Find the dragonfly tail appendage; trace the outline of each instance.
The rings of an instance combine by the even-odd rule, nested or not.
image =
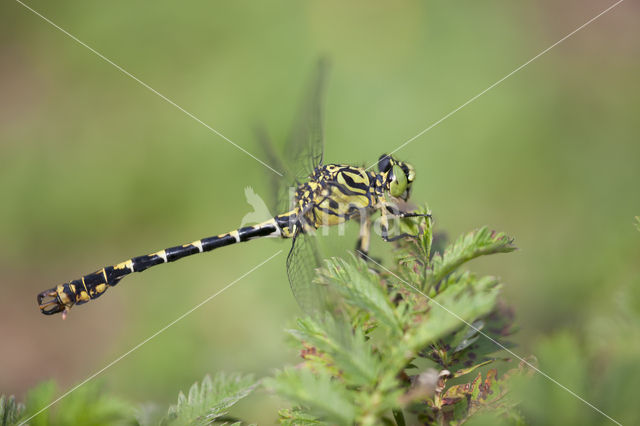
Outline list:
[[[57,291],[56,287],[49,289],[42,292],[37,295],[37,301],[42,313],[46,315],[50,315],[58,313],[64,311],[65,305],[60,302]]]
[[[211,251],[217,248],[260,237],[275,236],[282,236],[282,231],[274,218],[260,224],[245,227],[220,235],[201,239],[188,244],[172,247],[147,255],[135,257],[115,265],[108,266],[75,280],[65,283],[44,291],[37,295],[37,301],[42,314],[51,315],[62,312],[64,317],[73,305],[85,303],[102,295],[109,287],[113,287],[125,276],[133,272],[141,272],[153,266],[174,261],[195,254]]]

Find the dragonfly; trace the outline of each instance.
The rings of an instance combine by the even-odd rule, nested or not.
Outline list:
[[[61,313],[64,319],[73,306],[83,304],[101,296],[111,287],[115,286],[126,276],[159,265],[234,244],[262,238],[273,237],[292,240],[292,245],[286,260],[287,274],[294,296],[304,311],[312,311],[320,297],[316,287],[312,284],[316,269],[322,260],[312,234],[319,228],[338,225],[357,218],[362,224],[355,252],[366,258],[371,240],[371,216],[379,211],[381,238],[387,242],[412,235],[405,234],[389,236],[389,222],[391,217],[424,217],[429,215],[403,210],[397,207],[408,200],[415,177],[414,168],[408,163],[396,160],[392,155],[382,155],[377,162],[378,172],[361,167],[342,164],[323,164],[324,143],[321,107],[327,69],[326,61],[320,61],[285,147],[283,161],[277,156],[264,132],[259,134],[270,161],[284,172],[284,178],[274,186],[277,206],[284,212],[258,224],[241,227],[232,231],[136,257],[100,269],[37,294],[37,302],[42,313],[46,315]]]

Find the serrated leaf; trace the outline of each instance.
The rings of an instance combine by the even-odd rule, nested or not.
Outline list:
[[[482,328],[478,327],[481,332],[477,331],[470,327],[465,327],[458,332],[472,337],[466,337],[468,345],[463,348],[455,350],[450,350],[446,355],[447,362],[442,366],[452,370],[466,368],[483,361],[495,359],[496,353],[501,351],[505,348],[510,348],[513,344],[503,339],[513,333],[513,312],[508,308],[499,302],[491,313],[481,318],[483,326]],[[452,345],[446,338],[444,344]]]
[[[446,343],[451,349],[454,354],[463,350],[467,348],[477,340],[478,336],[478,332],[484,328],[484,322],[481,318],[473,322],[470,326],[464,326],[449,339]]]
[[[16,402],[14,395],[8,396],[4,395],[0,395],[0,426],[8,426],[12,425],[17,424],[25,409],[25,407],[23,404]]]
[[[304,412],[301,408],[295,407],[291,409],[283,409],[278,412],[279,417],[279,421],[282,425],[289,426],[314,426],[327,424],[318,419],[314,416]]]
[[[378,356],[373,353],[373,348],[362,331],[358,329],[354,330],[345,322],[329,316],[321,323],[311,318],[307,318],[298,322],[299,329],[293,332],[302,341],[321,351],[322,362],[330,364],[338,370],[340,375],[354,385],[363,386],[371,385],[379,379],[381,364]]]
[[[35,417],[29,420],[29,426],[65,425],[90,424],[99,425],[103,424],[130,423],[135,421],[135,410],[133,406],[117,397],[104,393],[102,381],[92,381],[81,386],[49,408],[38,414],[40,410],[48,406],[53,402],[56,389],[54,381],[48,381],[41,384],[27,393],[26,402],[27,409],[23,416],[25,420],[38,413]],[[91,410],[86,409],[90,406]]]
[[[410,410],[423,422],[459,424],[471,410],[466,398],[487,397],[495,387],[493,377],[483,382],[480,374],[468,384],[451,387],[445,397],[440,394],[446,387],[446,379],[467,375],[492,362],[486,355],[500,348],[480,334],[487,333],[498,341],[510,331],[510,321],[496,321],[492,314],[500,311],[497,307],[501,287],[496,277],[482,277],[456,270],[465,262],[480,255],[514,250],[510,239],[482,228],[457,240],[443,256],[435,254],[427,277],[438,279],[439,286],[432,286],[431,298],[421,291],[430,252],[434,240],[407,239],[396,242],[398,266],[380,273],[373,271],[360,258],[331,259],[322,270],[321,282],[335,289],[347,303],[339,309],[329,312],[326,319],[303,319],[291,333],[303,346],[301,353],[304,360],[299,369],[278,374],[270,386],[281,395],[299,405],[299,423],[321,421],[333,424],[384,424],[392,420],[387,414],[398,409]],[[415,380],[406,373],[416,356],[427,356],[440,363],[449,371],[441,370],[435,392],[425,392],[414,398],[411,390]],[[284,424],[297,424],[288,410],[280,418]],[[444,357],[439,360],[429,354],[437,350]],[[494,346],[490,349],[484,344],[485,340]]]
[[[481,373],[477,373],[479,374],[470,382],[461,384],[454,385],[448,388],[442,396],[442,399],[449,399],[453,401],[457,399],[475,395],[477,396],[482,378]]]
[[[328,374],[321,372],[314,373],[306,369],[293,370],[289,368],[276,374],[274,378],[265,380],[265,386],[288,398],[304,408],[307,413],[329,423],[346,424],[354,424],[356,417],[357,409],[348,390],[341,384],[337,382]]]
[[[410,347],[416,350],[420,350],[428,344],[432,343],[465,324],[470,323],[490,312],[496,305],[500,287],[496,279],[492,277],[484,277],[476,282],[473,286],[451,286],[434,298],[430,299],[429,304],[431,308],[426,318],[417,325],[408,340]]]
[[[456,416],[456,420],[461,421],[478,412],[485,410],[492,409],[494,413],[511,416],[515,415],[516,418],[520,418],[516,411],[514,411],[515,403],[504,398],[507,392],[506,379],[513,375],[521,375],[523,372],[522,368],[517,370],[513,369],[506,373],[500,381],[497,377],[497,369],[488,370],[483,381],[481,373],[479,373],[472,382],[452,386],[442,395],[443,405],[455,405],[458,401],[469,398],[466,413],[459,412]]]
[[[135,413],[135,418],[137,422],[138,426],[156,426],[160,424],[165,414],[166,410],[158,404],[152,403],[145,403],[139,405]]]
[[[400,335],[402,331],[402,324],[396,313],[388,295],[383,288],[378,275],[370,270],[364,261],[351,254],[349,261],[338,258],[327,259],[325,268],[321,268],[320,272],[325,282],[331,285],[344,299],[346,303],[357,307],[371,314],[381,323],[388,327],[393,334]]]
[[[496,380],[497,376],[497,369],[492,369],[487,372],[484,382],[480,386],[480,391],[478,395],[478,399],[487,400],[492,393],[493,393],[492,388]]]
[[[194,405],[202,403],[203,399],[204,399],[201,395],[199,387],[197,383],[194,383],[189,390],[187,400],[187,404],[190,405]]]
[[[436,285],[449,274],[464,263],[477,257],[490,254],[511,252],[516,249],[513,245],[513,239],[507,236],[503,233],[498,233],[491,231],[486,227],[484,227],[460,237],[452,244],[447,247],[442,255],[438,253],[433,256],[431,264],[431,270],[427,278],[427,289]]]
[[[229,374],[219,373],[213,379],[207,375],[200,384],[194,383],[190,388],[187,396],[179,392],[177,404],[170,407],[162,423],[166,425],[203,425],[210,424],[226,414],[228,410],[240,400],[245,397],[255,388],[256,384],[251,376],[244,376],[237,374]]]
[[[470,393],[471,399],[476,399],[480,392],[480,386],[482,382],[482,376],[480,372],[476,377],[471,383]]]

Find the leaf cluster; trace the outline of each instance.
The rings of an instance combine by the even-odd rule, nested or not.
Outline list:
[[[170,407],[167,414],[161,421],[161,426],[206,425],[222,421],[230,421],[234,424],[240,424],[240,420],[227,417],[228,410],[240,400],[250,394],[256,385],[254,379],[250,376],[245,376],[238,374],[232,374],[218,373],[213,380],[207,375],[200,384],[196,383],[192,385],[186,397],[181,391],[179,394],[177,404]]]
[[[32,426],[67,425],[128,425],[149,426],[153,425],[168,426],[224,424],[241,425],[240,420],[228,416],[228,410],[240,400],[248,395],[258,385],[251,376],[219,373],[212,378],[208,375],[199,383],[193,384],[186,395],[180,392],[176,404],[163,412],[154,404],[137,407],[104,392],[103,386],[97,382],[88,382],[63,398],[52,407],[40,412],[44,407],[48,407],[55,401],[56,385],[52,382],[45,382],[28,392],[25,404],[17,404],[14,397],[0,396],[0,426],[18,425],[24,422]]]
[[[523,420],[509,391],[511,379],[529,375],[531,371],[522,364],[512,369],[499,354],[510,345],[506,340],[514,332],[512,311],[500,301],[501,282],[495,276],[479,276],[460,267],[476,257],[514,251],[512,238],[484,228],[465,234],[447,246],[442,236],[434,233],[431,218],[418,222],[406,220],[400,230],[420,237],[396,241],[393,267],[387,268],[373,259],[354,256],[328,259],[318,271],[314,285],[335,296],[329,309],[317,316],[300,318],[289,334],[302,359],[300,365],[285,368],[263,382],[264,386],[292,402],[294,406],[279,411],[279,421],[285,425],[315,425],[328,424],[353,425],[460,424],[478,413],[498,415],[518,424]],[[230,408],[260,385],[250,376],[220,373],[194,384],[186,394],[180,392],[177,403],[165,411],[152,404],[138,407],[105,393],[99,383],[91,382],[77,388],[59,401],[55,400],[56,388],[54,382],[45,382],[29,392],[24,405],[17,403],[13,397],[0,396],[0,426],[20,424],[26,421],[31,425],[154,425],[169,426],[223,424],[241,425],[242,421],[229,415]]]
[[[11,396],[0,395],[0,426],[6,426],[14,424],[20,419],[25,409],[24,404],[16,402],[15,397]]]
[[[477,275],[460,269],[466,262],[481,256],[514,251],[513,241],[505,235],[482,228],[462,236],[441,251],[434,249],[442,243],[435,241],[431,218],[418,223],[409,220],[402,225],[406,231],[421,236],[396,243],[395,266],[387,268],[373,260],[354,256],[328,259],[318,273],[317,284],[338,295],[341,302],[322,315],[300,319],[290,333],[303,361],[297,366],[284,369],[265,382],[266,386],[294,403],[293,408],[279,412],[282,424],[355,424],[359,425],[457,423],[484,409],[498,410],[513,419],[518,418],[515,403],[507,399],[507,378],[525,372],[522,366],[499,377],[497,369],[488,370],[482,377],[485,366],[502,359],[494,355],[509,344],[503,340],[513,332],[513,313],[499,301],[501,285],[497,277]],[[475,378],[465,379],[475,372]]]

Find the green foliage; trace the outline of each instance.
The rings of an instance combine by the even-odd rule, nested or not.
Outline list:
[[[405,249],[396,255],[401,267],[398,272],[405,280],[426,293],[432,298],[445,289],[452,283],[447,278],[465,263],[480,256],[514,251],[513,239],[504,234],[489,230],[486,226],[461,236],[453,243],[449,245],[441,252],[432,250],[434,236],[431,219],[419,229],[413,222],[403,222],[404,230],[409,233],[414,234],[421,230],[421,238],[416,241],[403,241],[398,243]],[[425,213],[431,213],[426,207],[419,211]],[[466,274],[464,272],[458,272],[458,276]]]
[[[280,419],[280,423],[287,426],[298,426],[315,425],[319,425],[323,424],[323,422],[297,408],[293,408],[291,409],[286,409],[280,410],[278,414]]]
[[[265,387],[293,402],[294,406],[278,412],[281,425],[338,424],[342,425],[413,424],[459,424],[468,420],[522,423],[524,419],[517,408],[519,402],[510,391],[513,381],[525,378],[532,372],[522,364],[513,368],[498,353],[510,344],[504,340],[513,333],[513,312],[500,301],[501,282],[494,276],[478,276],[459,267],[476,257],[515,250],[511,238],[484,228],[465,234],[446,247],[440,237],[434,237],[431,218],[421,222],[403,221],[401,230],[419,237],[396,241],[395,264],[390,270],[372,259],[365,260],[355,255],[328,259],[318,271],[315,283],[335,297],[331,309],[319,316],[300,318],[289,333],[303,360],[297,367],[287,367],[263,381]],[[142,406],[136,411],[132,406],[104,393],[98,384],[90,382],[76,389],[52,407],[29,420],[29,425],[116,424],[158,425],[167,426],[224,424],[241,425],[241,421],[228,414],[237,402],[251,393],[257,385],[251,376],[220,373],[192,385],[186,395],[180,391],[177,401],[164,416],[156,406]],[[55,400],[55,384],[47,381],[28,393],[25,408],[12,397],[0,399],[0,426],[15,424],[30,417]]]
[[[266,385],[276,390],[279,394],[310,408],[308,413],[296,408],[287,412],[286,423],[297,424],[297,421],[303,419],[307,421],[313,419],[322,424],[316,418],[314,413],[322,413],[323,419],[327,422],[335,424],[351,424],[355,421],[357,408],[349,397],[349,391],[341,384],[333,379],[333,373],[326,371],[313,372],[309,370],[298,370],[287,368],[278,374],[275,380],[267,380]]]
[[[15,425],[27,420],[30,426],[69,425],[138,425],[142,426],[157,425],[167,426],[194,425],[207,425],[215,423],[240,425],[237,420],[227,416],[229,409],[253,390],[256,385],[251,376],[219,373],[212,379],[207,375],[200,384],[196,383],[190,388],[187,397],[180,391],[176,405],[170,407],[165,416],[159,415],[155,406],[143,406],[136,411],[133,406],[103,392],[102,386],[96,382],[88,382],[67,395],[49,409],[38,413],[43,408],[54,402],[56,387],[53,382],[45,382],[28,392],[26,406],[16,403],[13,397],[0,396],[0,426]]]
[[[194,383],[190,388],[187,397],[180,391],[177,404],[170,407],[167,416],[162,420],[161,425],[207,425],[218,421],[228,414],[228,410],[240,400],[248,395],[255,387],[255,383],[252,377],[238,374],[230,374],[218,373],[213,380],[207,374],[200,385]]]
[[[55,401],[56,386],[54,382],[50,381],[42,383],[27,393],[25,405],[20,404],[16,405],[13,397],[7,398],[1,395],[2,407],[4,411],[2,426],[18,424],[28,420],[29,426],[70,425],[123,425],[135,423],[133,407],[120,399],[104,393],[100,382],[89,382],[78,388],[50,408],[38,413]]]
[[[522,419],[515,408],[517,402],[507,398],[508,378],[525,374],[523,365],[499,376],[496,368],[482,374],[483,367],[496,361],[495,353],[501,349],[495,342],[505,345],[504,338],[512,333],[513,314],[499,300],[500,284],[498,279],[490,276],[480,277],[459,269],[464,263],[479,256],[509,252],[515,249],[510,238],[484,228],[462,236],[440,253],[435,251],[431,219],[419,224],[408,222],[402,225],[405,231],[422,235],[414,240],[398,241],[396,254],[397,264],[390,270],[374,261],[368,262],[353,255],[346,259],[331,258],[320,268],[317,283],[339,294],[341,302],[322,318],[305,318],[298,321],[295,329],[290,331],[304,361],[296,368],[286,368],[264,382],[266,386],[294,403],[294,408],[279,412],[282,424],[427,424],[443,422],[458,423],[477,413],[490,410],[513,422]],[[477,376],[466,383],[462,380],[477,370]]]
[[[25,408],[24,405],[15,401],[15,397],[12,395],[10,396],[0,395],[0,426],[6,426],[11,425],[17,423],[17,422]]]
[[[640,355],[640,275],[636,275],[614,292],[604,293],[602,298],[590,306],[591,314],[584,322],[582,332],[577,334],[567,329],[557,330],[535,343],[534,350],[541,369],[619,423],[625,425],[638,423],[637,390],[640,377],[638,362]],[[529,380],[524,381],[513,388],[522,401],[520,407],[529,422],[533,424],[614,424],[597,411],[587,408],[585,404],[542,376],[536,374]]]

